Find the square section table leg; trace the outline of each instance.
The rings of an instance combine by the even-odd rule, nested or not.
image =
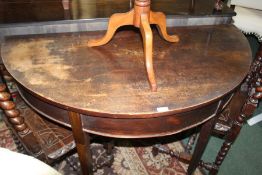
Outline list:
[[[83,129],[82,125],[81,116],[77,113],[73,112],[69,112],[69,118],[70,120],[73,133],[73,134],[75,141],[78,154],[81,167],[82,173],[84,175],[92,174],[92,166],[91,157],[90,142],[90,138],[89,134],[84,132]]]
[[[211,119],[203,125],[200,131],[199,137],[193,154],[187,172],[189,175],[193,174],[194,170],[196,169],[199,164],[201,158],[206,147],[212,132],[215,124],[216,118],[217,117],[214,117]]]

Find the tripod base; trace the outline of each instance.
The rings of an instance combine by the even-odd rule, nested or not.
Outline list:
[[[160,12],[155,12],[149,11],[149,13],[145,13],[141,12],[140,13],[136,13],[135,9],[132,9],[132,10],[126,13],[121,13],[115,14],[110,17],[108,25],[108,29],[104,37],[100,39],[95,40],[91,40],[87,43],[89,47],[99,46],[103,45],[109,42],[112,38],[117,29],[122,26],[129,25],[133,25],[140,28],[140,32],[141,32],[143,38],[143,42],[146,67],[148,78],[151,88],[152,91],[157,91],[157,85],[154,72],[152,54],[153,56],[153,38],[152,31],[150,27],[150,24],[156,24],[159,32],[163,39],[164,39],[169,42],[178,42],[179,40],[178,36],[176,35],[169,35],[167,34],[166,25],[166,17],[164,13]]]

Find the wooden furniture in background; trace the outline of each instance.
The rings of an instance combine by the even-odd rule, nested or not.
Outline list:
[[[248,75],[246,81],[242,85],[238,96],[243,96],[234,100],[229,108],[224,112],[229,115],[222,115],[228,117],[230,129],[226,132],[225,136],[225,140],[220,150],[219,151],[211,170],[210,174],[217,174],[219,168],[227,154],[231,146],[237,138],[243,125],[246,120],[252,116],[254,112],[258,105],[259,100],[261,100],[262,96],[262,80],[261,82],[262,74],[262,56],[260,50],[260,55],[257,55],[256,60],[254,61],[249,74]],[[244,101],[241,106],[237,105]]]
[[[243,32],[246,36],[252,35],[256,36],[260,45],[257,51],[256,56],[261,58],[262,56],[262,25],[261,21],[262,15],[262,2],[259,0],[249,0],[251,1],[245,0],[230,0],[228,4],[229,4],[232,9],[234,9],[237,14],[233,19],[234,19],[234,23],[233,24]],[[249,124],[249,122],[253,124],[262,120],[261,113],[261,116],[257,115],[257,118],[254,117],[248,121]]]
[[[213,164],[209,164],[209,166],[204,166],[209,170],[211,174],[217,174],[217,173],[231,146],[237,138],[239,134],[243,124],[252,116],[259,102],[262,97],[262,84],[261,80],[262,76],[262,47],[261,43],[262,39],[261,21],[262,13],[262,2],[259,0],[254,0],[250,1],[246,0],[232,0],[228,2],[235,10],[237,14],[233,19],[233,24],[242,31],[245,35],[255,35],[260,43],[260,45],[258,49],[248,75],[246,79],[241,86],[239,91],[236,96],[225,110],[221,113],[220,119],[215,128],[218,133],[223,136],[225,140]]]
[[[19,91],[22,97],[32,108],[53,121],[72,128],[82,168],[84,174],[91,173],[89,142],[90,134],[121,138],[139,138],[158,137],[175,134],[197,126],[203,124],[199,140],[189,165],[188,173],[191,174],[198,165],[202,154],[215,124],[218,115],[224,109],[247,74],[251,63],[251,55],[248,44],[240,31],[229,25],[222,25],[218,26],[179,28],[175,30],[182,39],[176,47],[171,43],[163,41],[157,34],[155,38],[155,63],[158,79],[158,91],[154,93],[148,91],[148,87],[144,72],[144,63],[142,59],[143,49],[138,46],[137,42],[141,42],[138,33],[127,31],[120,31],[111,44],[101,47],[93,48],[87,47],[85,42],[102,34],[99,32],[92,32],[73,34],[34,36],[28,36],[17,38],[7,38],[2,49],[3,61],[7,69],[17,82]]]
[[[152,91],[157,91],[157,86],[153,64],[153,35],[151,29],[150,24],[156,24],[159,32],[164,39],[169,42],[177,42],[180,40],[176,34],[171,36],[167,34],[166,25],[166,17],[164,13],[160,12],[152,12],[150,8],[151,0],[135,0],[133,9],[126,13],[119,14],[115,14],[110,17],[108,25],[108,29],[104,37],[100,39],[92,40],[88,41],[88,47],[100,46],[105,44],[109,42],[112,38],[117,29],[122,26],[128,25],[132,25],[140,29],[143,38],[144,52],[145,62],[147,73],[148,78]]]
[[[199,166],[204,168],[209,171],[213,175],[217,174],[222,163],[230,149],[231,146],[237,138],[243,125],[248,118],[251,117],[256,108],[257,108],[258,104],[262,97],[262,84],[261,80],[262,76],[262,54],[261,49],[257,55],[250,68],[249,74],[247,76],[245,80],[236,92],[229,104],[225,109],[223,109],[214,127],[213,134],[220,137],[224,139],[224,142],[219,150],[214,162],[210,163],[203,161],[200,162]],[[197,136],[197,134],[193,134],[189,139],[188,143],[186,147],[189,153],[193,146]],[[170,150],[165,150],[165,153],[170,152]]]
[[[47,120],[30,108],[21,98],[19,94],[16,90],[15,83],[13,79],[5,69],[3,65],[1,65],[1,77],[4,82],[0,84],[0,106],[3,111],[5,115],[4,119],[6,124],[12,129],[17,146],[19,152],[23,152],[35,157],[49,164],[51,164],[60,159],[69,152],[75,148],[75,144],[72,132],[68,129],[49,120]]]

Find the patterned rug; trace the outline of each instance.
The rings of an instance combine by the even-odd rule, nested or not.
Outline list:
[[[158,154],[155,158],[152,154],[151,140],[149,139],[145,141],[145,139],[132,141],[128,140],[119,140],[121,139],[115,141],[114,156],[114,161],[112,167],[104,167],[96,171],[94,175],[185,175],[186,173],[187,165],[180,162],[176,159],[164,154]],[[8,148],[13,151],[17,151],[17,149],[10,130],[7,127],[0,117],[0,147]],[[77,154],[70,155],[70,162],[75,162],[77,166],[74,171],[70,166],[68,161],[63,161],[53,166],[58,170],[61,174],[70,175],[80,174],[79,170],[80,170],[78,161]],[[92,144],[92,157],[93,161],[97,162],[101,161],[101,157],[107,153],[101,144]],[[184,150],[183,146],[180,141],[171,143],[165,145],[174,150],[180,152]],[[197,169],[194,175],[202,175],[203,173]]]

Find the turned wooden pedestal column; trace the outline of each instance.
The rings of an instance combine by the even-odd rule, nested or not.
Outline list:
[[[153,57],[152,59],[153,51],[153,38],[151,29],[149,24],[156,24],[160,34],[166,41],[173,42],[178,42],[179,40],[178,36],[174,35],[171,36],[167,34],[166,27],[166,17],[164,13],[160,12],[153,12],[150,10],[151,0],[135,0],[134,4],[134,8],[130,11],[126,13],[121,13],[112,15],[109,20],[107,32],[103,38],[96,40],[90,40],[87,45],[90,47],[103,45],[109,42],[112,38],[117,29],[122,26],[128,25],[132,25],[140,29],[143,38],[144,52],[146,67],[148,79],[151,87],[151,91],[157,91],[157,85],[153,65]]]

